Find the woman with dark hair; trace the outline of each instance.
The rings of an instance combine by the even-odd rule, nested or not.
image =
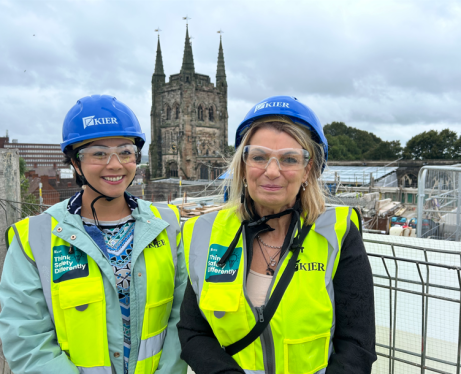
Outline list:
[[[136,117],[130,108],[113,97],[105,95],[93,95],[81,99],[69,111],[64,121],[62,150],[67,163],[71,163],[76,170],[78,184],[84,187],[75,196],[51,207],[39,216],[27,218],[15,224],[7,231],[9,248],[0,285],[0,334],[5,357],[14,373],[147,374],[185,373],[188,367],[179,357],[180,348],[176,325],[187,278],[179,226],[179,213],[175,207],[166,205],[155,205],[137,198],[126,192],[134,178],[145,140],[145,136]]]
[[[348,207],[327,207],[319,178],[326,164],[328,145],[321,126],[313,111],[292,96],[269,97],[253,107],[237,130],[235,146],[236,151],[229,168],[230,199],[226,209],[188,220],[183,227],[183,237],[189,280],[184,297],[178,331],[182,347],[182,357],[197,374],[247,373],[258,374],[369,374],[376,357],[372,273],[360,234],[360,220],[356,211]]]

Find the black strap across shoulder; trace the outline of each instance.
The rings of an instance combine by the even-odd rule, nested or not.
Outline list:
[[[275,312],[286,290],[294,275],[297,260],[300,252],[303,248],[302,245],[312,226],[313,225],[303,226],[300,232],[294,240],[290,249],[294,252],[286,267],[280,279],[267,304],[265,307],[257,308],[259,316],[256,324],[248,334],[238,341],[228,346],[223,348],[231,357],[245,348],[260,336],[269,323]]]

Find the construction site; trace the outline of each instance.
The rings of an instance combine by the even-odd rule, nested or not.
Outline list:
[[[327,204],[332,205],[345,205],[358,208],[362,215],[363,238],[372,268],[374,281],[376,328],[376,349],[379,358],[374,364],[372,374],[410,373],[426,373],[459,374],[461,370],[461,221],[461,165],[421,166],[417,179],[411,187],[398,187],[397,167],[389,165],[385,167],[363,167],[358,168],[330,166],[322,176],[327,194]],[[133,185],[129,190],[132,194],[147,200],[163,201],[178,206],[182,221],[222,209],[226,199],[223,187],[229,172],[213,180],[184,181],[176,178],[154,180],[147,184]],[[49,207],[45,204],[34,204],[21,201],[19,182],[19,156],[16,150],[0,150],[0,231],[23,218],[39,214]],[[0,241],[0,266],[3,266],[6,247],[2,234]],[[0,374],[9,373],[6,362],[0,357]]]

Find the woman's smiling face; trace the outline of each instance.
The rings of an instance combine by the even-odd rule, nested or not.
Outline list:
[[[309,166],[299,170],[290,170],[284,171],[280,170],[276,160],[272,159],[265,170],[245,164],[245,177],[247,181],[249,194],[258,209],[258,205],[263,208],[273,210],[283,210],[294,205],[298,193],[302,184],[307,178]],[[302,146],[292,137],[286,133],[269,127],[265,127],[257,130],[251,138],[249,145],[254,146],[259,146],[275,150],[291,148],[296,149],[302,149]]]
[[[86,179],[96,190],[107,196],[114,197],[122,195],[126,189],[127,189],[134,177],[136,172],[136,162],[132,162],[121,164],[116,155],[112,155],[108,164],[97,165],[81,162],[81,168]],[[117,147],[124,145],[132,145],[131,141],[124,138],[113,138],[109,139],[99,139],[89,144],[87,148],[92,146]]]

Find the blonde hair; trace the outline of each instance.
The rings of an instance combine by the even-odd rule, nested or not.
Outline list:
[[[244,147],[250,143],[252,137],[259,129],[270,128],[280,132],[285,132],[293,138],[305,149],[310,153],[311,157],[309,162],[312,166],[308,174],[307,180],[308,184],[305,191],[301,189],[299,193],[302,210],[302,215],[305,220],[305,224],[312,224],[320,214],[324,212],[325,208],[325,194],[323,185],[320,179],[322,167],[325,160],[323,147],[313,140],[310,132],[307,127],[294,123],[289,117],[281,116],[266,116],[256,121],[247,132],[241,142],[228,166],[229,174],[232,178],[225,180],[224,186],[230,188],[229,200],[224,208],[234,208],[237,215],[241,221],[250,219],[250,216],[241,202],[242,189],[244,188],[245,198],[248,203],[251,199],[247,188],[245,188],[243,183],[245,168],[245,164],[242,157]],[[247,204],[248,209],[252,209],[251,204]]]

